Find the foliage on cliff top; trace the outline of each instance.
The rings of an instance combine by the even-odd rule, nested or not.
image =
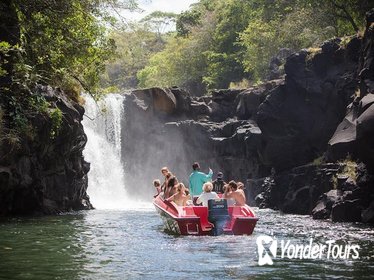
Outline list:
[[[225,88],[229,86],[231,82],[238,82],[244,79],[250,79],[254,82],[267,78],[269,60],[278,53],[280,48],[289,48],[295,51],[304,48],[316,46],[325,40],[334,37],[355,34],[363,25],[365,12],[373,6],[373,2],[369,0],[328,0],[324,1],[314,0],[259,0],[238,1],[234,0],[200,0],[187,11],[178,16],[176,24],[177,30],[176,38],[169,40],[164,50],[151,57],[147,66],[138,73],[139,86],[182,86],[193,92],[195,88]],[[180,59],[190,53],[191,48],[196,48],[190,59]],[[190,74],[185,76],[184,71]]]
[[[127,88],[136,88],[138,84],[136,73],[146,66],[151,55],[164,49],[168,35],[154,32],[148,24],[140,26],[134,26],[129,30],[113,30],[108,36],[115,41],[116,49],[113,59],[108,62],[106,66],[106,71],[101,76],[101,85],[105,88],[109,89],[115,87],[119,89]]]
[[[34,136],[33,119],[37,116],[49,119],[51,124],[50,138],[57,137],[63,118],[62,113],[56,105],[47,101],[36,89],[38,84],[48,85],[61,88],[71,98],[78,101],[80,92],[83,88],[97,98],[99,94],[99,75],[104,69],[106,60],[110,58],[114,50],[114,41],[107,36],[108,25],[115,23],[108,8],[135,8],[137,4],[132,0],[3,0],[0,4],[0,107],[2,113],[2,123],[3,133],[0,140],[6,140],[10,144],[19,142],[10,140]]]
[[[2,3],[0,8],[1,18],[5,19],[4,28],[13,31],[0,35],[0,40],[10,43],[12,47],[18,49],[17,63],[27,65],[32,73],[40,78],[40,82],[65,89],[69,93],[73,96],[78,93],[71,92],[81,87],[95,95],[98,93],[99,75],[104,69],[106,60],[110,58],[115,48],[114,43],[107,35],[107,29],[110,24],[114,24],[114,19],[107,8],[134,8],[137,4],[132,0],[63,0],[58,1],[50,0],[7,0]],[[71,86],[74,82],[78,86]]]

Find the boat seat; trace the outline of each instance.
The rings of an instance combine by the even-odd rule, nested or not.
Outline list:
[[[245,215],[246,217],[246,214],[242,213],[242,207],[240,206],[233,206],[232,209],[233,207],[232,212],[232,216],[241,216]]]
[[[193,206],[193,209],[196,215],[200,217],[200,221],[201,227],[203,231],[210,231],[213,227],[212,222],[211,224],[208,220],[208,208],[205,206]]]
[[[189,206],[183,206],[182,208],[181,206],[182,212],[182,216],[196,216],[195,212],[194,211],[193,207]]]
[[[243,206],[232,206],[232,208],[230,212],[231,216],[249,217],[253,217],[253,215],[252,213],[247,207]]]

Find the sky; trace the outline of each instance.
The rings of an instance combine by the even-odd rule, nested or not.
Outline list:
[[[139,20],[154,11],[159,11],[179,13],[188,10],[190,5],[194,3],[198,2],[198,0],[138,0],[138,1],[140,8],[144,10],[144,12],[140,13],[136,13],[134,12],[130,13],[126,13],[126,17],[132,20]]]

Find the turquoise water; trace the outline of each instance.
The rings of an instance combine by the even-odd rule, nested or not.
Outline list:
[[[259,222],[252,236],[187,237],[178,237],[166,234],[163,230],[161,220],[153,208],[112,211],[96,210],[49,217],[4,219],[0,221],[0,279],[219,279],[318,279],[323,278],[372,279],[374,272],[374,231],[371,227],[351,223],[339,224],[323,221],[315,221],[308,217],[293,215],[283,215],[278,212],[269,210],[258,210]],[[258,261],[256,238],[263,234],[272,235],[279,240],[288,238],[293,242],[307,244],[311,237],[317,242],[324,242],[330,239],[359,245],[359,260],[333,260],[324,258],[316,260],[284,259],[276,258],[273,265],[259,266]]]

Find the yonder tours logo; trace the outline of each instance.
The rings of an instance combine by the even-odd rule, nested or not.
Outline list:
[[[277,240],[276,238],[266,235],[262,235],[257,238],[256,242],[258,251],[258,263],[260,266],[273,264],[273,260],[278,257],[282,259],[320,259],[324,258],[329,259],[340,259],[344,260],[349,259],[358,259],[360,246],[358,245],[347,243],[338,243],[334,240],[329,240],[324,243],[315,243],[311,237],[308,242],[304,244],[295,244],[294,241],[288,240]]]

